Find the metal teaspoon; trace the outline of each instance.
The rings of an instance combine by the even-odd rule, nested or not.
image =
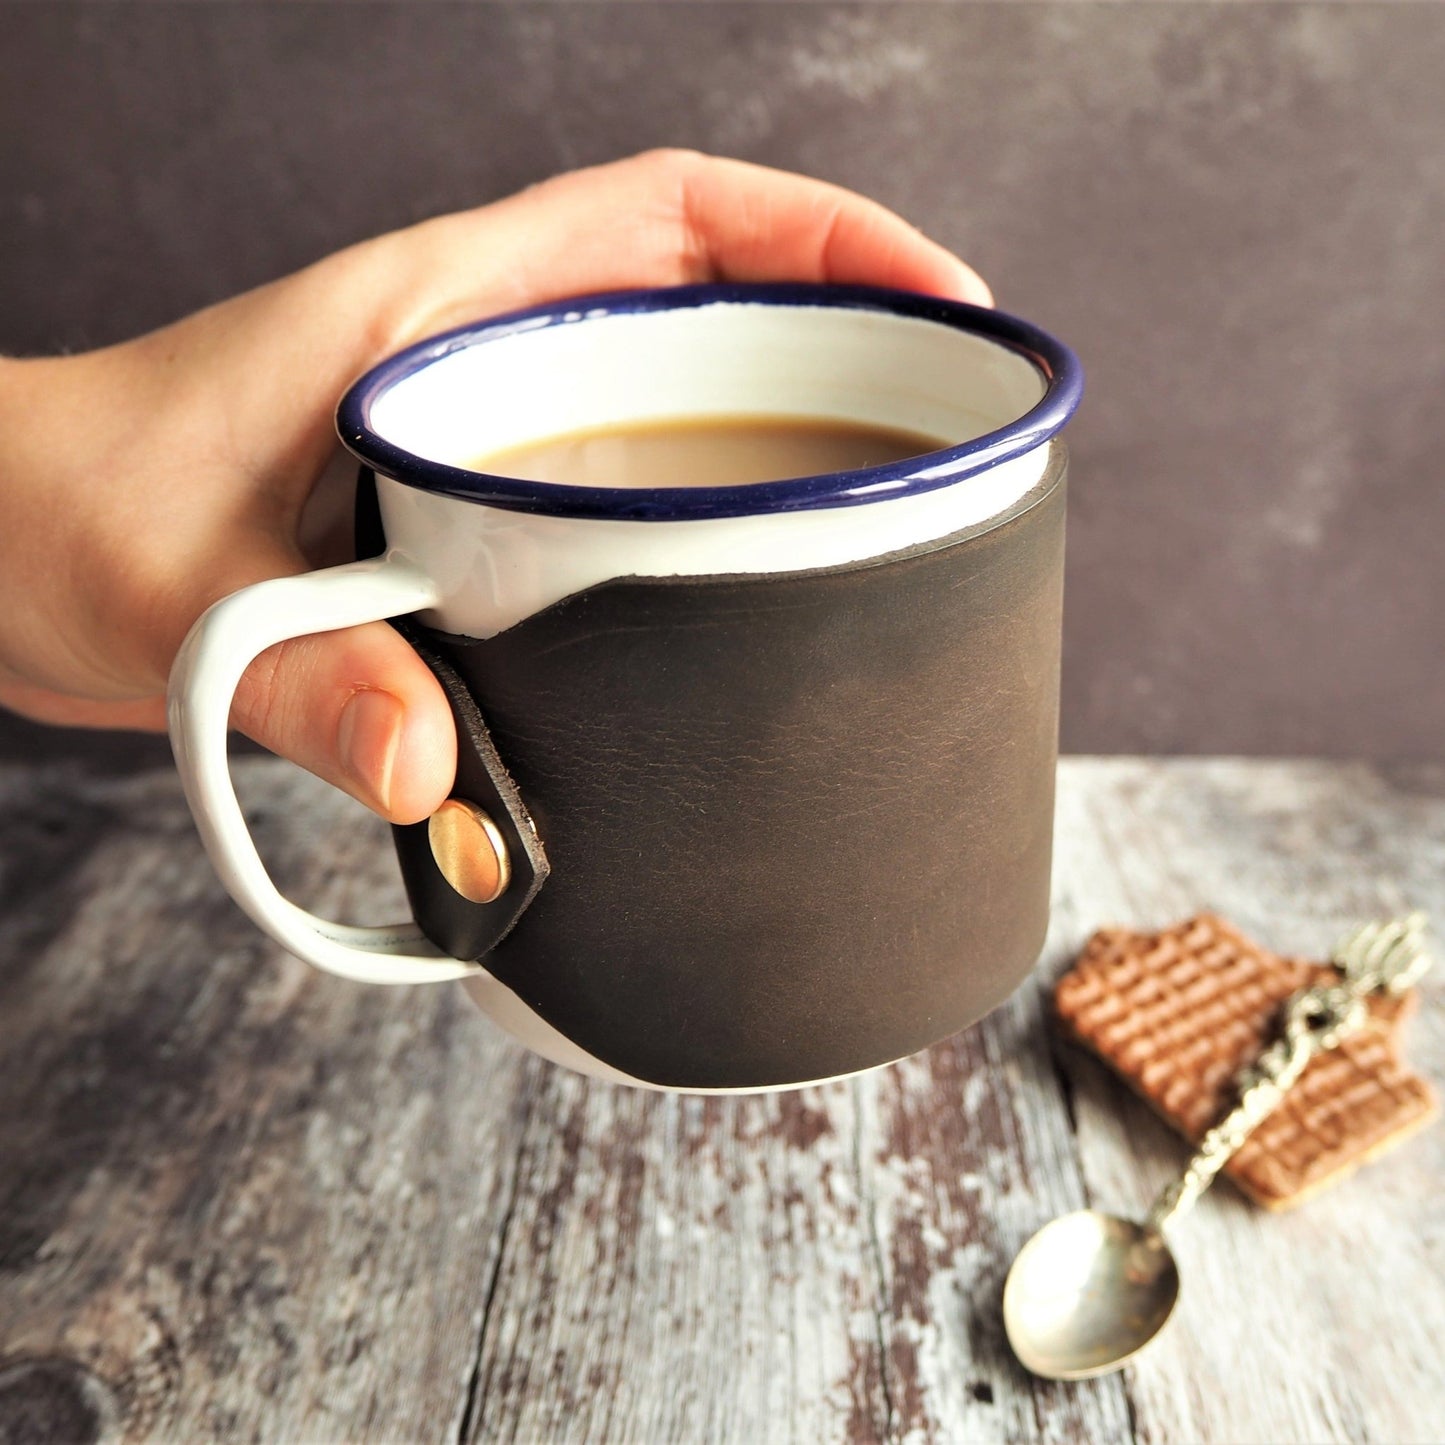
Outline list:
[[[1165,1225],[1190,1208],[1252,1131],[1274,1109],[1314,1056],[1333,1048],[1367,1022],[1366,995],[1376,991],[1402,992],[1422,974],[1429,961],[1422,949],[1425,916],[1416,913],[1406,919],[1365,925],[1335,950],[1334,961],[1344,973],[1343,982],[1300,989],[1285,1005],[1285,1032],[1240,1078],[1240,1098],[1234,1109],[1205,1135],[1182,1175],[1160,1193],[1142,1224],[1094,1210],[1073,1212],[1044,1226],[1022,1247],[1007,1276],[1003,1299],[1005,1330],[1016,1356],[1033,1374],[1056,1379],[1082,1379],[1116,1370],[1152,1340],[1168,1321],[1180,1292],[1179,1270],[1164,1238]]]

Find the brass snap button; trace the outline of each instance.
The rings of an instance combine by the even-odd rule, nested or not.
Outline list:
[[[453,797],[444,803],[428,820],[428,836],[433,857],[442,875],[457,893],[474,903],[487,904],[501,897],[510,883],[510,864],[504,839],[488,814],[475,804]]]

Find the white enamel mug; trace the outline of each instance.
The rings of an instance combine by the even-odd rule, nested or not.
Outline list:
[[[1028,324],[996,312],[923,296],[859,287],[709,285],[581,298],[479,323],[418,343],[369,372],[344,397],[337,418],[342,441],[373,473],[387,550],[377,558],[251,587],[211,607],[184,642],[170,681],[170,724],[179,770],[204,843],[224,884],[259,927],[295,955],[344,978],[388,984],[463,980],[485,1012],[547,1056],[607,1077],[664,1087],[782,1087],[819,1077],[777,1077],[787,1066],[713,1070],[720,1084],[663,1078],[583,1039],[482,957],[450,957],[428,937],[427,920],[367,929],[320,919],[281,896],[266,873],[245,824],[227,770],[226,729],[233,691],[246,667],[264,649],[287,638],[405,615],[436,634],[484,643],[618,579],[823,576],[963,535],[984,534],[1040,490],[1054,439],[1077,405],[1083,381],[1069,349]],[[606,489],[527,482],[473,470],[468,460],[588,426],[710,415],[834,418],[946,437],[949,445],[921,457],[858,471],[740,486]],[[826,1076],[878,1063],[853,1052]],[[561,874],[522,906],[542,910]]]

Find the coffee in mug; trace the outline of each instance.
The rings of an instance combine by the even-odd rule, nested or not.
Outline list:
[[[544,1056],[610,1081],[705,1093],[794,1087],[886,1064],[961,1029],[1006,998],[1036,961],[1047,925],[1057,719],[1065,454],[1058,435],[1080,399],[1081,373],[1069,350],[1033,326],[995,311],[908,293],[850,286],[707,285],[579,298],[479,322],[411,346],[362,377],[340,402],[338,431],[361,464],[357,529],[363,561],[251,587],[212,607],[184,642],[171,678],[171,729],[186,794],[222,880],[256,923],[297,956],[343,977],[388,984],[460,980],[489,1017]],[[436,674],[452,708],[460,747],[453,795],[430,821],[392,830],[414,920],[372,929],[319,919],[280,895],[256,853],[228,775],[225,736],[232,693],[249,660],[283,638],[389,617]],[[523,463],[582,433],[620,437],[623,460],[530,478]],[[759,465],[718,458],[736,443]]]
[[[604,487],[723,486],[771,481],[878,466],[938,450],[945,445],[943,439],[900,429],[836,419],[758,415],[684,418],[655,421],[645,425],[616,424],[548,438],[475,459],[471,464],[476,471],[542,482]]]

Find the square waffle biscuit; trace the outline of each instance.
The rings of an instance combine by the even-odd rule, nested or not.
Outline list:
[[[1270,954],[1219,917],[1203,914],[1155,934],[1112,928],[1094,933],[1074,966],[1056,985],[1056,1010],[1070,1033],[1107,1062],[1174,1127],[1195,1144],[1237,1101],[1236,1077],[1278,1034],[1282,1004],[1299,988],[1339,976],[1333,967]],[[1404,1064],[1397,1051],[1398,1028],[1414,1007],[1414,994],[1370,997],[1371,1024],[1310,1064],[1294,1087],[1223,1169],[1250,1198],[1269,1209],[1286,1209],[1403,1139],[1434,1117],[1440,1108],[1428,1083]]]

